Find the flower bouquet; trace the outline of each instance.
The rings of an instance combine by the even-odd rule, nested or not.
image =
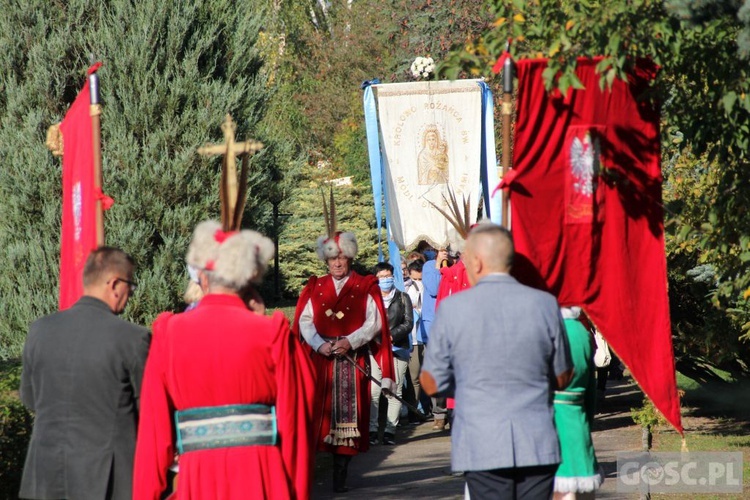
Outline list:
[[[430,57],[422,57],[420,56],[415,59],[411,65],[410,70],[412,75],[417,79],[429,79],[433,74],[435,69],[435,65],[434,60]]]

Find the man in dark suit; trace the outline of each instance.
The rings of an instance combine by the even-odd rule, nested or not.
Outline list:
[[[84,296],[69,309],[39,319],[31,325],[24,349],[21,394],[22,401],[35,415],[35,423],[25,463],[19,497],[33,499],[131,499],[133,467],[139,392],[150,339],[147,330],[118,318],[135,288],[133,278],[134,264],[132,258],[121,250],[102,246],[90,254],[83,271]]]

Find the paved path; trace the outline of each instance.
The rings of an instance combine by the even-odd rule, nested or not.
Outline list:
[[[350,489],[349,493],[336,495],[335,498],[378,499],[408,499],[413,498],[464,499],[464,481],[462,477],[455,477],[450,475],[450,436],[448,431],[432,431],[432,421],[415,427],[399,427],[397,435],[398,446],[373,446],[368,453],[354,457],[350,465],[348,485]],[[597,456],[606,474],[606,480],[596,498],[635,500],[639,496],[616,494],[616,453],[620,451],[637,451],[640,447],[641,432],[630,417],[630,407],[640,406],[642,395],[636,385],[628,379],[618,382],[609,382],[608,391],[595,422],[594,439]],[[330,454],[319,454],[316,461],[316,478],[313,490],[313,499],[333,498],[331,481],[332,469]]]

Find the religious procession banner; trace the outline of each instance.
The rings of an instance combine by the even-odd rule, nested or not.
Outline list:
[[[627,82],[616,80],[610,89],[600,89],[596,65],[601,59],[578,59],[576,74],[586,89],[571,90],[564,96],[546,91],[542,74],[548,65],[545,59],[517,61],[518,95],[512,172],[503,183],[510,191],[512,225],[516,252],[513,272],[522,282],[551,291],[562,306],[581,306],[657,408],[678,431],[682,432],[669,313],[661,186],[658,105],[640,98],[657,72],[655,67],[646,61],[637,66]]]
[[[485,212],[500,220],[500,192],[491,201],[488,186],[497,186],[497,165],[495,153],[492,96],[488,86],[482,80],[459,80],[367,85],[365,89],[365,111],[372,178],[377,217],[380,222],[379,205],[385,200],[387,234],[391,256],[424,240],[436,247],[445,247],[449,242],[450,223],[434,206],[447,210],[451,192],[461,206],[464,199],[469,200],[471,221],[475,222],[480,200],[485,195]]]
[[[102,193],[101,189],[97,189],[95,179],[93,131],[91,113],[91,92],[88,79],[58,127],[53,126],[48,134],[48,145],[56,155],[62,154],[62,186],[63,190],[62,209],[59,302],[59,309],[64,310],[73,305],[83,294],[83,269],[89,253],[100,245],[97,239],[97,204],[100,200],[104,211],[112,206],[113,200]],[[89,68],[88,75],[95,73],[102,64],[98,62]]]

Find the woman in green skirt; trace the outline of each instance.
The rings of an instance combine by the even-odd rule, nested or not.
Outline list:
[[[591,499],[603,481],[596,458],[590,430],[594,414],[596,397],[595,372],[593,362],[593,343],[591,335],[578,319],[582,309],[576,307],[561,309],[569,342],[574,368],[574,376],[568,387],[562,391],[556,391],[554,401],[555,421],[561,448],[562,460],[555,477],[554,498],[558,500]]]

